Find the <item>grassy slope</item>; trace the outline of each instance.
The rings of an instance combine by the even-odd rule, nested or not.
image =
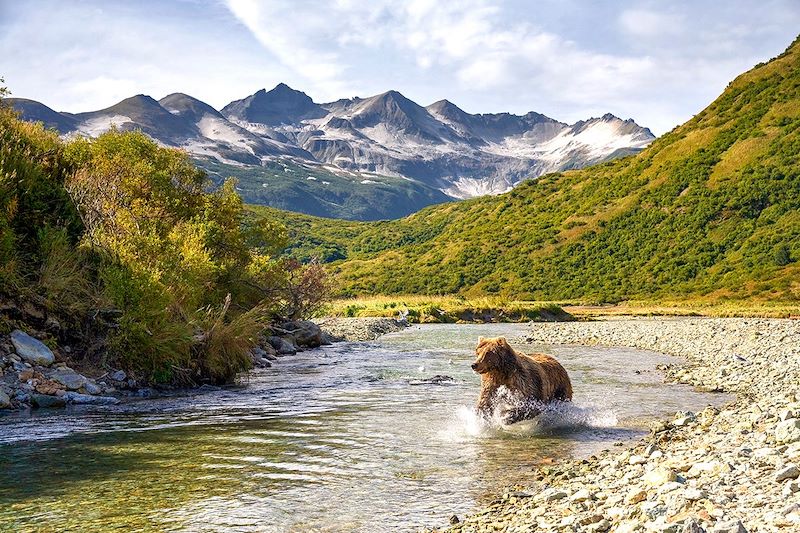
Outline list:
[[[549,175],[521,185],[508,194],[427,208],[402,220],[372,224],[325,221],[299,215],[280,215],[295,232],[307,234],[291,252],[303,258],[321,251],[327,259],[347,258],[334,264],[346,294],[497,294],[535,300],[576,299],[603,301],[662,298],[749,298],[796,300],[800,294],[800,45],[797,40],[783,55],[736,78],[719,98],[690,121],[662,137],[639,155],[581,170]]]

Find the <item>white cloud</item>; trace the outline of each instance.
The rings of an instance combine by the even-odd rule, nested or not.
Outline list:
[[[782,51],[800,28],[800,4],[795,0],[730,0],[722,10],[716,2],[642,0],[637,2],[581,2],[557,0],[451,0],[370,0],[219,0],[215,2],[172,0],[142,4],[108,0],[0,2],[0,70],[16,96],[35,98],[61,110],[80,111],[108,106],[132,94],[143,93],[158,97],[177,91],[187,92],[219,108],[231,100],[283,81],[321,101],[397,89],[423,105],[445,97],[471,112],[525,112],[533,110],[570,122],[609,111],[663,132],[686,119],[710,102],[735,75]]]
[[[619,24],[624,31],[638,38],[646,38],[650,39],[657,36],[679,34],[685,26],[685,22],[682,16],[672,13],[667,13],[644,9],[629,9],[622,12],[619,18]]]

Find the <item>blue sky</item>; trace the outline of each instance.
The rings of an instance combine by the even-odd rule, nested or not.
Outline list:
[[[101,1],[0,0],[0,73],[15,96],[37,99],[57,110],[76,112],[103,108],[133,94],[144,93],[158,99],[172,92],[185,92],[219,108],[230,101],[282,82],[307,93],[318,102],[353,96],[368,96],[394,88],[424,106],[445,97],[469,112],[525,112],[533,110],[567,122],[611,112],[650,127],[659,135],[689,118],[714,99],[734,76],[782,52],[800,31],[800,0],[659,1],[565,0],[456,1],[412,0],[407,1],[365,0],[174,0],[127,2]]]

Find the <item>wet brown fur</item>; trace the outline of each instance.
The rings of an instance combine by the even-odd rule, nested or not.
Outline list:
[[[495,338],[480,338],[476,350],[476,361],[471,367],[481,375],[481,389],[477,407],[478,412],[488,416],[494,411],[497,389],[503,385],[513,393],[520,395],[527,400],[535,400],[542,403],[547,403],[555,400],[572,401],[572,389],[570,380],[566,371],[557,360],[547,354],[523,354],[513,349],[503,337]],[[523,412],[511,413],[507,418],[507,424],[537,415],[539,411],[534,411],[529,408]]]

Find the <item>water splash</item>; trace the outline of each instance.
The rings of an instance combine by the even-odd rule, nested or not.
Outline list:
[[[452,442],[461,442],[477,438],[502,436],[503,434],[524,435],[543,435],[560,431],[578,431],[589,428],[615,428],[619,420],[613,410],[599,406],[569,402],[554,402],[534,405],[541,412],[536,417],[507,425],[505,416],[508,409],[522,406],[523,402],[515,401],[509,402],[507,397],[494,411],[490,417],[478,414],[474,407],[462,405],[458,407],[440,434],[443,439]]]

